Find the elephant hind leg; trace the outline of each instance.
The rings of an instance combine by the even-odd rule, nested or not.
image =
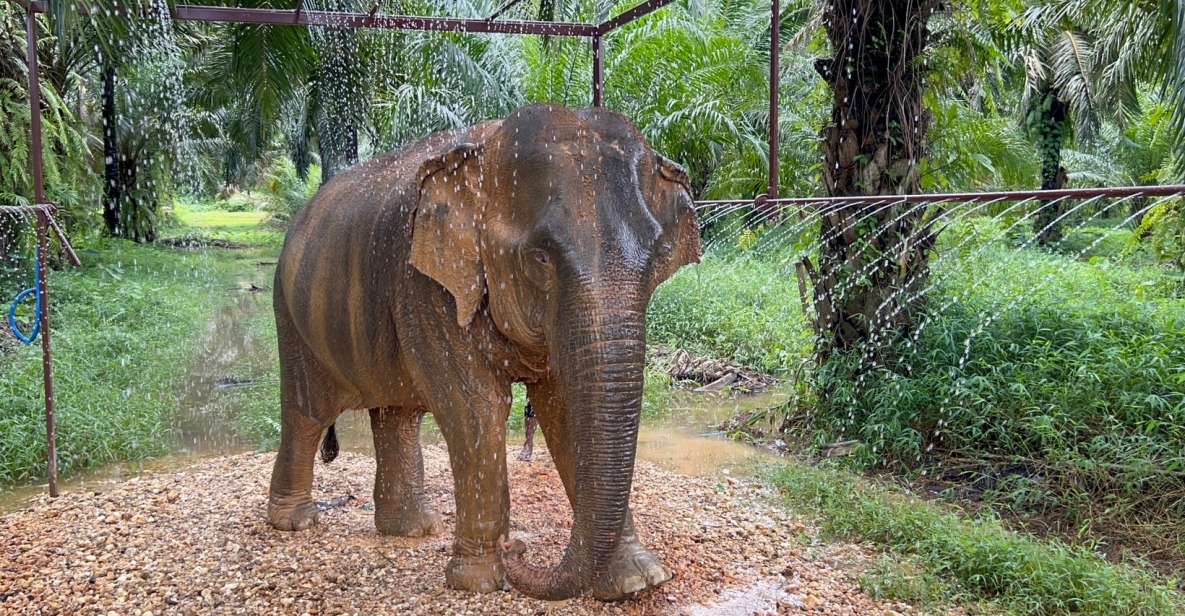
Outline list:
[[[317,522],[317,509],[311,494],[314,462],[323,434],[341,412],[335,402],[337,389],[325,371],[321,369],[292,328],[281,321],[278,325],[281,357],[281,429],[280,444],[272,474],[269,494],[268,517],[270,524],[276,529],[290,531],[305,530]]]
[[[374,490],[375,522],[378,532],[383,535],[410,537],[420,537],[435,534],[441,529],[442,521],[440,514],[433,510],[426,500],[423,488],[424,471],[420,438],[420,429],[424,412],[389,407],[369,409],[376,456],[376,470]]]

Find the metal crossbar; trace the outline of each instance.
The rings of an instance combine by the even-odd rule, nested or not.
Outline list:
[[[50,230],[52,230],[58,238],[68,262],[75,267],[81,266],[81,262],[66,234],[54,217],[54,213],[58,210],[58,206],[53,203],[38,204],[19,206],[6,206],[0,205],[0,215],[7,214],[32,215],[37,216],[42,214],[46,216]]]
[[[920,194],[890,195],[869,195],[840,197],[794,198],[768,198],[764,195],[746,199],[700,200],[695,202],[696,210],[719,206],[752,204],[756,207],[805,205],[818,206],[841,204],[846,206],[877,205],[890,200],[894,203],[918,203],[937,202],[970,203],[994,201],[1058,200],[1067,199],[1121,198],[1177,196],[1185,193],[1185,185],[1153,185],[1145,186],[1089,188],[1049,190]]]
[[[484,18],[459,18],[330,11],[310,10],[297,11],[281,9],[262,9],[178,4],[173,8],[173,18],[180,21],[193,21],[219,23],[234,23],[279,26],[324,26],[359,29],[388,29],[412,31],[461,32],[467,33],[591,37],[600,36],[599,25],[570,22],[514,21],[495,21]]]

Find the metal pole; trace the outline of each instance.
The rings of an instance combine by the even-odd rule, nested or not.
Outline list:
[[[771,23],[770,46],[769,75],[770,82],[769,103],[769,176],[768,199],[778,199],[779,173],[778,157],[779,147],[778,143],[779,123],[780,40],[780,7],[779,0],[771,0]]]
[[[48,288],[46,279],[48,244],[49,214],[42,208],[38,208],[36,231],[37,238],[39,270],[37,284],[40,307],[40,324],[43,360],[43,373],[47,435],[47,472],[50,497],[58,497],[56,441],[54,414],[54,393]],[[33,189],[35,202],[42,205],[46,202],[44,190],[42,129],[41,122],[39,71],[36,43],[38,35],[35,12],[29,10],[26,17],[27,35],[27,70],[29,82],[31,161]]]
[[[592,78],[592,106],[597,107],[602,106],[603,98],[603,54],[602,39],[600,35],[592,37],[592,51],[593,55]]]

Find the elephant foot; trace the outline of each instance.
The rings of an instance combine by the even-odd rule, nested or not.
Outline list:
[[[624,599],[643,590],[660,586],[671,579],[673,575],[662,563],[658,557],[635,542],[623,542],[618,547],[605,574],[593,586],[592,593],[595,598],[604,601],[615,601]]]
[[[300,501],[292,502],[269,500],[268,511],[268,519],[273,528],[284,531],[299,531],[308,529],[317,523],[318,513],[317,507],[312,500],[307,498]]]
[[[453,556],[446,567],[445,577],[447,586],[454,589],[480,593],[488,593],[508,588],[503,567],[499,558],[494,553],[487,556]]]
[[[439,533],[442,527],[442,516],[437,512],[428,508],[421,508],[410,511],[403,511],[392,514],[385,514],[377,510],[375,514],[375,524],[379,534],[386,536],[409,537],[414,538],[430,536]]]

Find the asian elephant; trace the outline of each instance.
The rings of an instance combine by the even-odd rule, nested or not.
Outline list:
[[[374,495],[376,525],[383,534],[417,536],[437,531],[441,517],[424,503],[419,429],[423,412],[431,412],[446,441],[454,480],[456,507],[455,541],[445,580],[450,587],[486,592],[512,585],[529,596],[556,600],[586,593],[610,601],[664,582],[671,576],[656,556],[639,545],[629,508],[643,385],[646,310],[654,288],[682,266],[700,260],[700,240],[686,175],[679,166],[655,153],[625,117],[602,109],[578,110],[534,104],[503,119],[436,135],[343,173],[321,189],[290,227],[277,269],[274,296],[281,365],[282,431],[270,487],[268,518],[276,529],[299,530],[314,524],[317,510],[311,498],[312,467],[321,436],[346,409],[370,409],[377,461]],[[524,382],[575,514],[563,561],[550,570],[526,564],[522,542],[508,543],[508,493],[505,436],[513,382]]]

